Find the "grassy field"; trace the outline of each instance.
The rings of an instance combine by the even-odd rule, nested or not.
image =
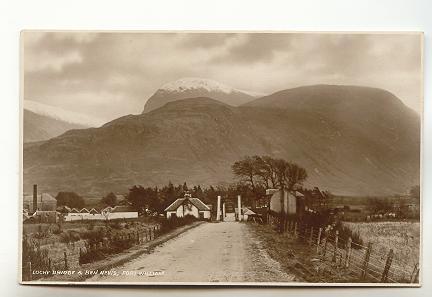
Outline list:
[[[366,244],[369,240],[373,244],[372,248],[373,254],[379,260],[385,261],[390,248],[394,250],[394,265],[408,269],[411,269],[415,264],[419,262],[420,246],[420,222],[358,222],[360,223],[346,222],[343,224],[347,226],[352,230],[360,233],[360,235]]]

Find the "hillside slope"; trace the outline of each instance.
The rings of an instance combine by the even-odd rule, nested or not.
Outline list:
[[[97,128],[71,131],[42,143],[24,148],[24,190],[31,189],[32,183],[38,183],[42,190],[55,193],[61,190],[73,190],[85,195],[106,193],[112,191],[124,191],[133,184],[152,185],[162,185],[168,182],[179,183],[214,185],[221,182],[233,182],[230,165],[244,155],[266,154],[291,160],[305,167],[309,173],[308,186],[318,186],[339,194],[378,195],[404,192],[412,185],[419,184],[420,124],[419,116],[402,104],[399,99],[385,91],[367,88],[330,86],[313,86],[302,89],[282,91],[238,107],[233,107],[209,98],[194,98],[172,102],[145,114],[123,117]]]
[[[23,118],[23,141],[24,143],[28,142],[41,141],[49,139],[58,136],[67,131],[73,129],[82,129],[87,127],[82,125],[74,124],[63,121],[46,116],[34,113],[34,112],[24,109]]]

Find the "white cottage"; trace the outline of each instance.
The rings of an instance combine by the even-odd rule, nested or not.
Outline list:
[[[165,209],[166,215],[168,219],[172,217],[183,217],[187,215],[191,215],[199,219],[210,219],[211,215],[211,209],[198,198],[194,198],[189,194],[185,194],[185,198],[180,198],[176,200],[170,205]]]

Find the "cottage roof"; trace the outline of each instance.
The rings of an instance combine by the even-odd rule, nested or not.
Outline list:
[[[174,211],[187,200],[191,202],[199,211],[210,211],[210,208],[206,205],[198,198],[192,198],[186,197],[188,198],[180,198],[176,200],[164,210],[167,211]]]
[[[86,208],[81,209],[79,212],[82,213],[89,213],[89,210]]]
[[[40,202],[40,201],[45,202],[55,202],[57,201],[54,197],[47,193],[42,193],[37,195],[37,201]],[[26,202],[33,202],[33,195],[25,194],[24,195],[23,200]]]

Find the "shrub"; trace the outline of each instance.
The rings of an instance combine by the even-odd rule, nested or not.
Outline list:
[[[190,215],[186,215],[185,217],[172,217],[169,219],[165,219],[161,221],[161,231],[162,233],[167,232],[176,228],[179,227],[187,225],[192,223],[197,220],[194,216]]]
[[[119,230],[123,228],[123,224],[118,220],[113,221],[111,224],[110,222],[110,226],[111,228]]]
[[[75,242],[80,240],[81,239],[79,233],[74,231],[69,230],[69,231],[61,233],[60,234],[60,242],[65,243]]]
[[[98,230],[90,230],[82,233],[81,235],[83,239],[85,239],[91,244],[97,243],[102,241],[106,234],[105,233],[102,228]]]
[[[363,245],[364,243],[361,237],[359,232],[352,231],[349,227],[344,225],[340,222],[337,222],[334,229],[339,231],[339,237],[342,242],[347,242],[349,237],[351,237],[352,243],[355,243],[352,247],[356,249],[360,248],[360,247],[356,245]]]

